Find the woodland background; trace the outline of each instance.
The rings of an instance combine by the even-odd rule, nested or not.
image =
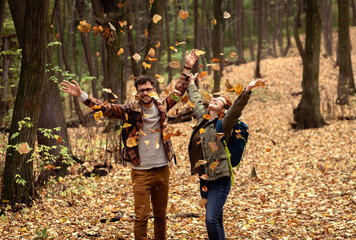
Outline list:
[[[100,119],[100,115],[59,90],[60,81],[75,79],[85,91],[94,96],[112,103],[122,103],[135,100],[134,78],[142,74],[153,75],[159,84],[158,88],[161,98],[169,94],[182,69],[185,51],[195,48],[204,52],[192,71],[199,72],[198,86],[205,101],[217,93],[235,100],[237,93],[228,89],[246,85],[255,78],[268,79],[266,88],[256,88],[241,118],[250,126],[250,136],[245,157],[225,207],[225,222],[227,239],[349,239],[356,238],[356,107],[354,78],[356,57],[356,8],[354,0],[262,0],[258,1],[228,0],[152,0],[148,1],[60,0],[0,0],[1,78],[0,113],[0,172],[1,180],[0,239],[133,239],[133,200],[129,165],[123,165],[121,159],[120,122]],[[195,121],[190,114],[192,105],[181,101],[170,113],[169,129],[174,135],[172,141],[177,154],[178,165],[172,165],[168,221],[168,235],[170,239],[207,239],[203,209],[199,207],[198,177],[190,175],[187,145]],[[149,236],[153,237],[151,219]]]

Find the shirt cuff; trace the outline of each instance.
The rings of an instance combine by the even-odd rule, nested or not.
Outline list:
[[[82,91],[81,95],[79,97],[79,101],[84,102],[88,99],[88,94],[83,91]]]

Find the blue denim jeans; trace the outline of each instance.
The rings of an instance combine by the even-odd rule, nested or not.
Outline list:
[[[225,203],[231,188],[231,181],[230,177],[223,177],[213,181],[207,181],[200,178],[200,190],[202,198],[207,198],[206,211],[206,219],[205,219],[208,235],[209,240],[225,240],[225,233],[223,223],[223,207]],[[207,192],[202,191],[204,186],[207,186]]]

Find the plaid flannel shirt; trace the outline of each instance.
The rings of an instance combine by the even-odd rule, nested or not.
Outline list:
[[[111,118],[120,119],[124,121],[124,122],[128,122],[128,119],[126,119],[125,114],[130,115],[134,111],[139,113],[137,118],[136,125],[129,134],[129,138],[136,136],[136,133],[143,129],[143,111],[141,103],[139,101],[131,102],[124,104],[113,104],[109,103],[105,104],[101,101],[90,96],[89,95],[86,101],[82,102],[89,107],[97,106],[98,104],[102,108],[94,111],[102,111],[104,116]],[[180,99],[184,94],[189,84],[189,77],[183,73],[181,73],[179,81],[176,84],[173,92],[169,96],[164,99],[160,100],[154,100],[154,104],[156,104],[159,110],[160,114],[160,128],[161,136],[163,136],[163,130],[167,127],[164,124],[166,118],[166,114],[177,102],[177,97]],[[140,165],[140,161],[138,149],[138,146],[131,147],[133,148],[127,147],[125,148],[123,156],[123,160],[132,162],[136,166]],[[163,139],[164,147],[170,162],[174,156],[174,152],[172,144],[170,139]]]

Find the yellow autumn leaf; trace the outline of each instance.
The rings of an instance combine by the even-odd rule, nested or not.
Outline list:
[[[78,30],[83,33],[87,33],[90,32],[91,24],[87,23],[86,20],[82,20],[84,21],[80,21],[79,25],[77,27]]]
[[[219,160],[215,160],[210,166],[210,168],[213,172],[218,165],[219,163]]]
[[[138,145],[138,141],[137,143],[138,138],[136,135],[135,137],[131,137],[127,139],[126,144],[127,147],[131,148]]]
[[[143,114],[144,119],[145,118],[150,116],[150,114]]]
[[[94,113],[94,118],[97,122],[98,121],[103,118],[103,112],[101,111],[97,111],[99,112]]]
[[[191,107],[195,108],[195,104],[193,102],[189,101],[188,103]]]
[[[205,160],[200,160],[195,164],[195,168],[197,168],[202,165],[204,165],[208,162]]]
[[[200,128],[199,131],[200,135],[201,134],[205,132],[205,129],[204,128]]]
[[[24,142],[20,144],[18,150],[19,153],[22,154],[26,154],[30,152],[30,148],[27,142]]]
[[[162,18],[160,15],[156,14],[155,14],[152,19],[155,24],[161,20]]]
[[[122,27],[126,25],[127,25],[127,21],[119,21],[119,25]]]
[[[152,92],[148,94],[149,96],[157,100],[159,99],[159,94],[158,96],[157,92]]]
[[[242,93],[243,89],[242,85],[241,84],[237,84],[234,88],[235,93],[238,95],[240,95]]]
[[[159,48],[161,45],[162,44],[158,41],[155,46],[157,48]]]
[[[159,149],[159,145],[160,146],[158,141],[159,139],[159,137],[157,137],[155,141],[155,149]]]
[[[121,128],[127,128],[133,126],[129,123],[124,123],[123,127]]]
[[[100,110],[101,108],[101,106],[97,105],[94,106],[90,108],[93,110]]]
[[[164,78],[160,77],[161,78],[157,78],[157,80],[159,83],[163,83],[164,82]]]
[[[148,146],[150,142],[149,140],[145,141],[144,142],[147,147]]]
[[[215,26],[217,24],[217,20],[215,19],[213,19],[212,22]]]
[[[208,144],[212,152],[216,151],[218,148],[217,144],[215,143],[217,142],[209,142]]]
[[[205,53],[205,51],[200,50],[196,50],[195,53],[197,56],[204,55]]]
[[[118,56],[120,56],[124,51],[123,47],[122,49],[121,47],[117,53]]]
[[[175,52],[179,52],[178,51],[175,47],[171,46],[170,45],[170,49]]]
[[[143,62],[142,65],[146,71],[147,67],[148,68],[150,69],[152,65],[145,62]]]

